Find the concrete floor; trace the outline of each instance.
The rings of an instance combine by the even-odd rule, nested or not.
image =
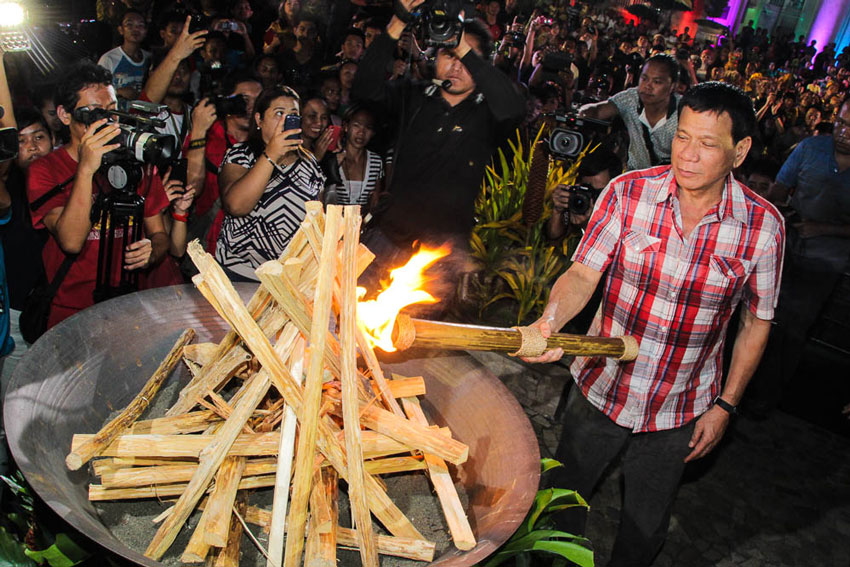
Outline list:
[[[746,566],[750,567],[793,566],[850,567],[850,439],[780,411],[761,422],[739,417],[734,420],[720,446],[701,462],[690,465],[676,501],[667,542],[654,563],[656,567]],[[542,456],[552,456],[561,428],[553,417],[567,374],[566,368],[556,365],[527,365],[499,354],[475,353],[476,357],[493,371],[514,393],[527,412],[537,433]],[[596,565],[605,566],[616,533],[621,497],[618,466],[614,464],[592,498],[587,534],[596,550]]]

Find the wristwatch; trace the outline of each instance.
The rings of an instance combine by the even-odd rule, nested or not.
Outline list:
[[[714,404],[730,414],[731,415],[737,415],[738,412],[737,407],[729,403],[724,400],[719,396],[714,399]]]

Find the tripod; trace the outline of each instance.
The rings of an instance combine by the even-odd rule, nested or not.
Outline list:
[[[107,178],[112,189],[109,193],[99,193],[92,215],[100,220],[100,242],[95,289],[93,295],[95,303],[138,290],[138,270],[127,270],[124,264],[124,247],[141,239],[142,231],[145,199],[136,193],[136,187],[141,175],[116,175],[115,167],[124,168],[127,164],[115,165],[109,168]],[[120,277],[114,278],[113,265],[116,257],[121,263]],[[115,247],[116,238],[123,241],[121,249],[116,252]]]

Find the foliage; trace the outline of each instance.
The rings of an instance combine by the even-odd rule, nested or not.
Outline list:
[[[554,556],[553,565],[561,565],[574,564],[583,567],[592,567],[594,563],[593,551],[588,547],[589,541],[584,538],[555,529],[553,514],[572,507],[581,507],[588,508],[588,504],[576,491],[560,488],[549,488],[538,491],[528,515],[514,534],[482,567],[495,567],[513,559],[515,565],[536,565],[535,555],[546,554]],[[562,465],[553,459],[542,459],[542,473]]]
[[[91,555],[79,546],[68,533],[57,533],[54,537],[47,525],[49,512],[40,509],[44,506],[35,498],[31,489],[20,471],[16,471],[13,475],[0,476],[11,492],[11,502],[4,501],[5,517],[3,519],[6,526],[0,526],[0,567],[34,567],[42,565],[53,567],[71,567],[87,559]]]
[[[567,167],[558,162],[550,169],[547,177],[543,215],[537,223],[527,227],[522,221],[522,208],[526,193],[531,155],[530,151],[541,137],[542,128],[527,149],[518,132],[515,140],[508,141],[512,155],[509,159],[500,148],[494,163],[487,167],[481,191],[476,202],[476,223],[470,241],[475,273],[467,282],[468,288],[465,294],[475,306],[478,320],[493,319],[499,323],[506,323],[493,313],[497,306],[510,312],[511,324],[522,324],[539,317],[548,300],[549,291],[554,281],[567,267],[570,250],[575,245],[575,241],[548,242],[544,228],[552,212],[551,197],[557,185],[575,183],[578,166],[588,149],[573,163]]]

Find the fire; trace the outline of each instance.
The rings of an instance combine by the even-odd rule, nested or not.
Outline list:
[[[421,288],[426,282],[423,272],[432,264],[450,253],[450,248],[429,249],[422,247],[404,266],[394,269],[390,273],[391,284],[374,299],[366,301],[358,301],[357,308],[358,319],[365,329],[373,347],[377,346],[386,352],[396,351],[392,341],[392,332],[395,320],[401,310],[408,305],[420,303],[431,304],[440,301]],[[362,298],[367,291],[363,288],[358,286],[358,297]]]

